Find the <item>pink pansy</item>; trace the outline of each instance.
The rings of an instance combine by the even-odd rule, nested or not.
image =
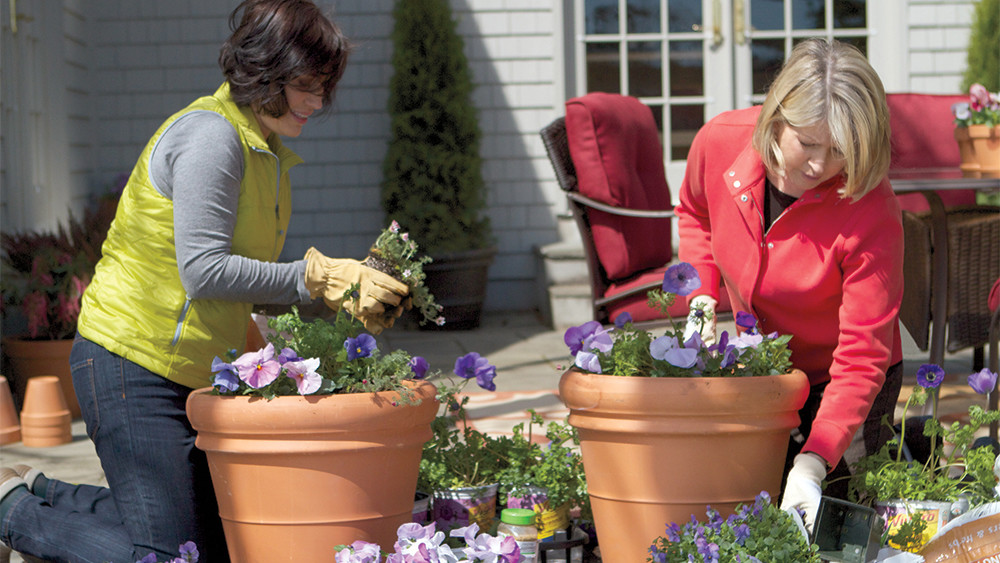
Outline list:
[[[389,229],[391,233],[396,233],[400,230],[400,226],[396,220],[393,220],[390,225]]]
[[[307,395],[316,392],[319,388],[323,379],[316,371],[320,365],[320,361],[317,357],[304,360],[290,361],[282,364],[286,371],[286,375],[295,381],[300,395]]]
[[[232,363],[238,370],[240,378],[252,388],[261,388],[273,382],[278,376],[281,370],[281,366],[274,358],[274,345],[269,342],[264,349],[244,354]]]
[[[990,105],[990,92],[981,84],[975,83],[970,88],[970,100],[973,111],[981,111],[986,107]]]

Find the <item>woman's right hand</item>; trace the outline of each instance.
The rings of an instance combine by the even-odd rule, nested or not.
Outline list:
[[[321,295],[328,307],[334,310],[340,310],[345,291],[353,284],[359,284],[359,288],[355,306],[346,307],[348,311],[362,322],[367,330],[373,334],[378,334],[383,330],[392,326],[397,318],[402,314],[404,307],[399,306],[409,294],[408,285],[352,259],[333,259],[325,256],[314,248],[310,248],[305,255],[306,263],[305,284],[313,299]]]

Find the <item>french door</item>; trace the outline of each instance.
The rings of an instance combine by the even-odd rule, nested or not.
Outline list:
[[[707,120],[721,112],[760,103],[771,81],[796,42],[811,37],[825,37],[853,44],[867,54],[871,35],[869,7],[865,0],[576,0],[575,21],[576,92],[602,91],[635,96],[651,107],[661,130],[669,182],[675,194],[683,174],[684,163],[694,135]]]

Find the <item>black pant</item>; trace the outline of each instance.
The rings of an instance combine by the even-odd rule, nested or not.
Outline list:
[[[863,456],[877,452],[893,435],[891,426],[902,383],[903,374],[902,361],[887,368],[885,383],[875,399],[867,417],[861,428],[837,465],[827,476],[827,485],[823,491],[826,496],[847,500],[848,480],[851,475],[850,466],[857,462]],[[786,459],[782,487],[784,491],[784,481],[793,464],[795,456],[800,453],[805,441],[811,431],[812,423],[818,411],[827,383],[822,383],[811,388],[809,396],[803,408],[799,411],[800,425],[792,434]],[[888,414],[888,424],[884,424],[881,419]]]

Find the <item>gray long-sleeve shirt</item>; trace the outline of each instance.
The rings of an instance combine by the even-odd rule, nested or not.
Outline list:
[[[236,129],[222,116],[212,111],[194,111],[174,120],[157,142],[150,158],[150,177],[157,191],[173,202],[176,256],[182,284],[190,299],[216,299],[264,304],[307,303],[311,301],[304,279],[306,263],[302,260],[286,263],[275,263],[256,260],[231,253],[231,242],[236,223],[239,195],[244,166],[241,144]]]

